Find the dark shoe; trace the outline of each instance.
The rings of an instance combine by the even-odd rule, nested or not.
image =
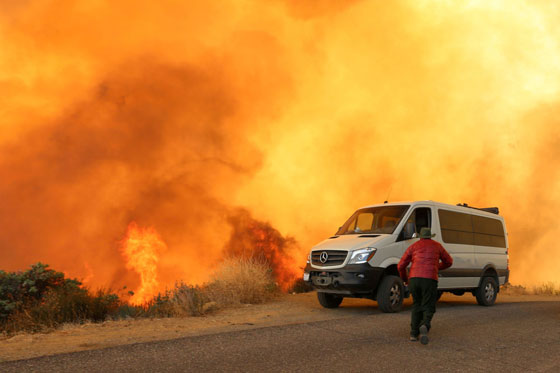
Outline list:
[[[424,345],[428,344],[429,340],[428,335],[428,328],[425,326],[427,325],[422,325],[419,330],[420,332],[420,342]]]

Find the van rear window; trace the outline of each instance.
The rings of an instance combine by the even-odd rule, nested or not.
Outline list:
[[[500,247],[506,247],[503,224],[500,220],[447,210],[438,209],[438,212],[442,234],[442,240],[447,243]]]

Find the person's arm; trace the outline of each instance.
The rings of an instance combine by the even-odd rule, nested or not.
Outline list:
[[[398,264],[398,269],[400,276],[404,283],[408,282],[408,276],[406,270],[407,267],[411,261],[412,255],[412,244],[405,252],[400,260]]]
[[[441,261],[439,264],[439,270],[442,270],[448,268],[453,264],[453,260],[452,258],[441,244],[440,245],[440,257]]]

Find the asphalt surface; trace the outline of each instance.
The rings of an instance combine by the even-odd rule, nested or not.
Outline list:
[[[535,371],[560,372],[560,301],[543,302],[501,303],[491,307],[482,307],[475,304],[451,303],[440,305],[433,321],[429,344],[425,346],[408,340],[410,309],[397,314],[382,314],[373,306],[370,313],[332,320],[262,328],[156,342],[132,344],[104,349],[48,356],[39,358],[0,363],[0,372],[119,372],[278,371],[415,371]],[[345,309],[332,310],[344,315]]]

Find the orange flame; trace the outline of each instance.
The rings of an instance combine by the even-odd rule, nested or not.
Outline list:
[[[135,222],[131,222],[128,227],[127,235],[121,244],[121,253],[125,257],[127,269],[133,270],[139,274],[141,282],[140,286],[129,301],[134,304],[142,304],[151,299],[159,291],[159,283],[157,277],[157,266],[159,259],[158,255],[168,248],[154,228],[139,228]]]

